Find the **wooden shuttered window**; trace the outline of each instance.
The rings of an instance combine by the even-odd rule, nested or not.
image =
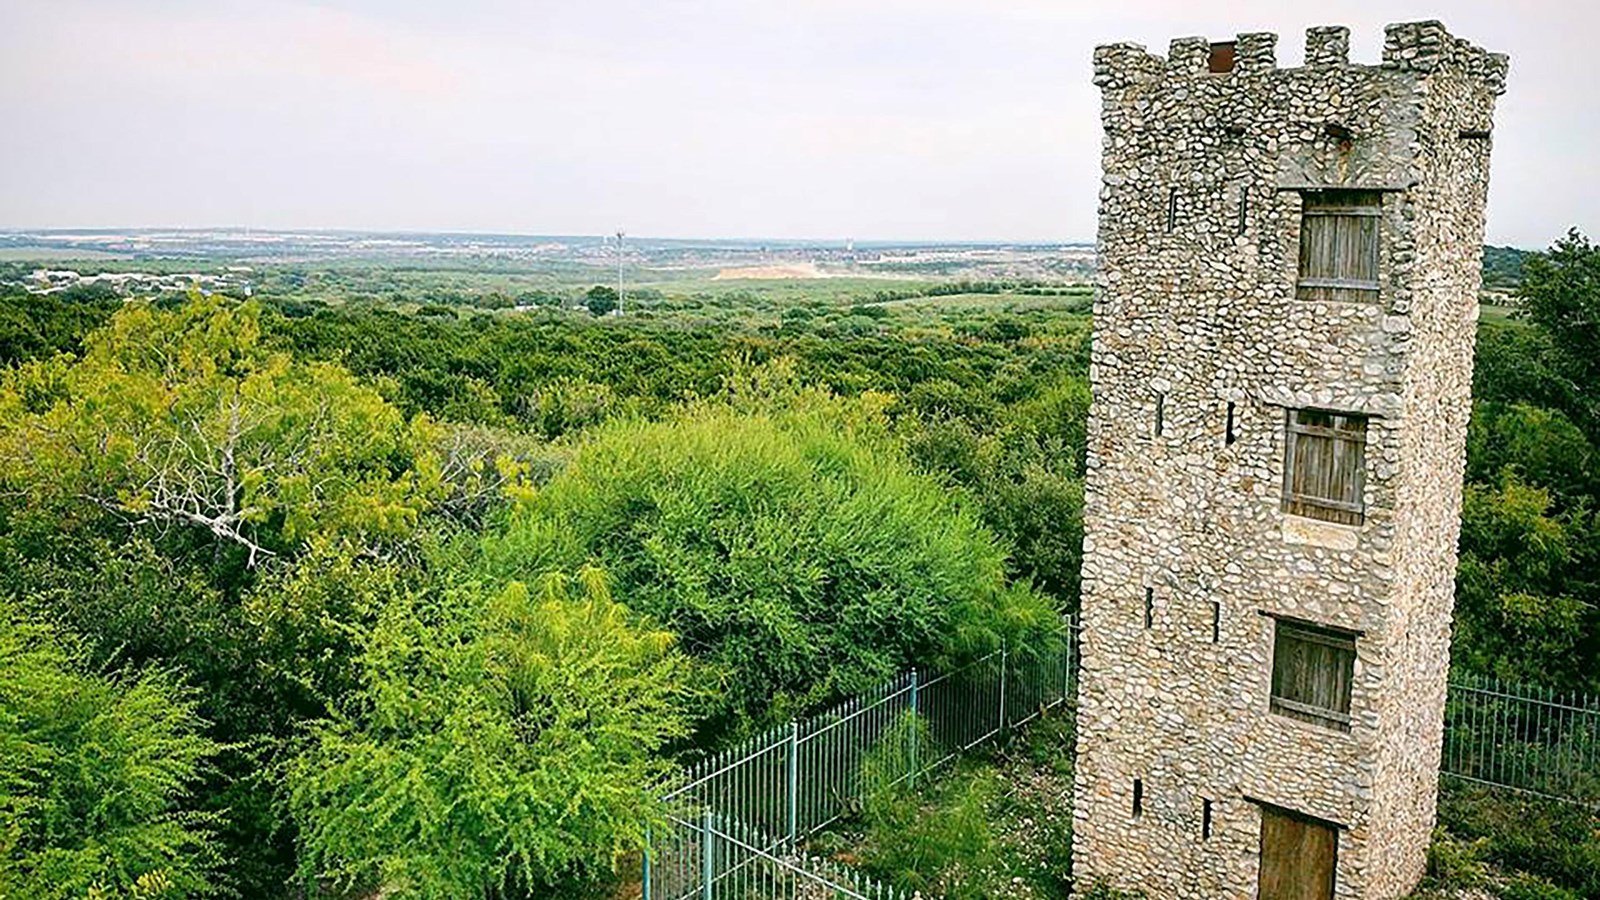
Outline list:
[[[1275,626],[1275,636],[1270,705],[1271,712],[1341,731],[1349,731],[1351,692],[1355,654],[1355,638],[1352,634],[1279,619]]]
[[[1286,451],[1283,510],[1291,514],[1344,524],[1360,525],[1364,518],[1364,462],[1367,433],[1367,417],[1316,410],[1289,410],[1286,432]]]
[[[1303,199],[1297,291],[1299,299],[1349,302],[1377,300],[1379,287],[1378,255],[1381,214],[1381,193],[1376,191],[1327,190],[1304,192]]]

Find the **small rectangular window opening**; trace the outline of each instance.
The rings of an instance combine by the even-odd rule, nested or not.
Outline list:
[[[1149,630],[1153,625],[1153,588],[1146,587],[1145,592],[1144,623],[1144,627]]]
[[[1170,188],[1167,207],[1166,224],[1166,231],[1170,233],[1174,231],[1176,218],[1178,195],[1177,188]]]
[[[1202,799],[1202,821],[1201,825],[1202,839],[1207,840],[1211,837],[1212,829],[1212,801],[1209,799]]]
[[[1347,302],[1376,301],[1380,289],[1379,250],[1383,196],[1377,191],[1330,189],[1303,192],[1303,197],[1296,297],[1303,300]]]
[[[1235,402],[1228,402],[1226,409],[1225,438],[1225,446],[1230,446],[1236,441],[1235,426]]]
[[[1242,235],[1246,232],[1247,200],[1247,196],[1248,192],[1246,188],[1240,188],[1239,192],[1237,208],[1236,235]]]
[[[1236,59],[1236,42],[1217,42],[1211,44],[1208,62],[1208,72],[1216,74],[1227,73],[1234,70]]]
[[[1163,435],[1164,429],[1164,408],[1165,394],[1157,392],[1155,406],[1154,434],[1158,437]]]
[[[1365,415],[1310,409],[1288,410],[1286,428],[1283,510],[1289,514],[1349,525],[1361,525],[1364,520],[1364,476],[1368,421]]]
[[[1212,601],[1211,634],[1211,643],[1218,643],[1220,639],[1220,624],[1221,606],[1219,601]]]
[[[1136,778],[1133,781],[1132,810],[1133,814],[1136,818],[1143,814],[1143,792],[1142,779]]]
[[[1271,712],[1334,730],[1348,732],[1351,726],[1351,700],[1356,638],[1352,633],[1296,621],[1278,620],[1275,627],[1270,706]]]

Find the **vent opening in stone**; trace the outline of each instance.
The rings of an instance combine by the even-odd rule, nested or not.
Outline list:
[[[1143,812],[1143,790],[1142,779],[1136,778],[1133,781],[1132,812],[1135,817],[1141,816]]]
[[[1212,73],[1227,73],[1234,70],[1236,61],[1236,42],[1218,42],[1211,44],[1208,62],[1208,70]]]

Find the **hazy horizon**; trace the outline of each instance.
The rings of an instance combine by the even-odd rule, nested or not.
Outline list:
[[[1574,225],[1595,232],[1600,187],[1590,175],[1600,138],[1599,57],[1586,46],[1600,15],[1587,4],[1457,4],[1333,2],[1311,14],[1288,4],[1249,0],[1218,9],[1162,0],[1096,6],[1014,0],[972,6],[948,0],[821,0],[785,5],[627,0],[602,7],[481,0],[450,5],[362,0],[202,3],[189,0],[20,0],[0,13],[0,116],[19,125],[0,162],[0,229],[226,229],[597,236],[618,229],[657,239],[1082,243],[1094,240],[1101,129],[1089,58],[1095,44],[1131,39],[1162,53],[1173,36],[1275,30],[1280,66],[1298,65],[1305,26],[1349,24],[1354,62],[1376,61],[1386,22],[1441,17],[1455,34],[1512,57],[1510,85],[1498,111],[1486,241],[1499,245],[1542,247]]]

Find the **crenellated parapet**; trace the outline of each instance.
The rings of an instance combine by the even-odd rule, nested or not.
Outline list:
[[[1245,75],[1258,74],[1277,69],[1275,53],[1278,35],[1268,32],[1240,33],[1235,40],[1237,62],[1235,70]]]
[[[1141,44],[1125,42],[1098,46],[1094,52],[1094,84],[1107,89],[1118,89],[1134,82],[1155,80],[1160,78],[1165,70],[1165,60],[1159,56],[1152,54]]]
[[[1342,26],[1311,27],[1306,32],[1305,55],[1305,64],[1309,67],[1319,67],[1342,66],[1349,64],[1349,28]]]
[[[1238,34],[1233,41],[1214,42],[1205,37],[1191,36],[1172,39],[1165,58],[1134,42],[1097,46],[1094,56],[1095,84],[1111,91],[1137,83],[1171,78],[1263,75],[1278,70],[1275,55],[1277,34],[1258,32]],[[1508,60],[1504,54],[1491,53],[1449,33],[1441,22],[1429,21],[1387,25],[1382,59],[1377,65],[1365,67],[1426,74],[1451,68],[1483,81],[1494,94],[1503,94]],[[1324,26],[1307,29],[1303,69],[1328,69],[1349,66],[1350,30],[1342,26]]]
[[[1463,39],[1451,35],[1441,22],[1434,20],[1387,25],[1383,57],[1383,66],[1404,71],[1430,72],[1453,67],[1474,78],[1483,80],[1495,95],[1503,94],[1509,59],[1505,54],[1489,52]]]
[[[1208,63],[1211,53],[1212,43],[1208,38],[1199,36],[1174,38],[1170,43],[1166,69],[1169,74],[1178,76],[1203,74],[1208,72]]]

